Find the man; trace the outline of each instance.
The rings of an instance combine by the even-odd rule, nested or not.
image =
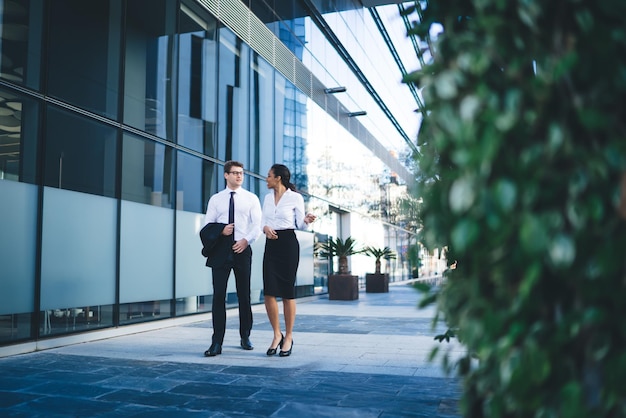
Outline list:
[[[253,346],[249,338],[253,321],[250,297],[251,262],[252,252],[250,245],[260,236],[262,211],[259,198],[254,194],[242,188],[244,176],[244,165],[236,161],[227,161],[224,167],[225,189],[213,195],[209,200],[205,217],[205,227],[201,233],[204,242],[203,233],[212,228],[211,234],[217,235],[209,250],[206,244],[202,254],[208,256],[207,265],[212,268],[213,291],[212,313],[213,323],[212,345],[205,351],[204,356],[214,356],[221,354],[226,324],[226,292],[228,279],[232,269],[234,273],[239,307],[240,333],[240,346],[246,350],[252,350]]]

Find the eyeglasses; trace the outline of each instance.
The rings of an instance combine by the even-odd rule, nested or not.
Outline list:
[[[236,176],[243,176],[244,174],[244,172],[242,171],[230,171],[229,174],[232,174]]]

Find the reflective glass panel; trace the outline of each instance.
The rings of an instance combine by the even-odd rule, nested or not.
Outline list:
[[[27,313],[25,314],[0,314],[0,344],[7,342],[9,344],[22,340],[28,339],[31,335],[32,313]]]
[[[174,214],[173,210],[132,202],[122,201],[121,208],[120,243],[120,303],[171,299],[173,290],[174,222]]]
[[[217,152],[217,157],[224,161],[234,159],[247,165],[247,158],[249,126],[249,86],[250,48],[229,29],[222,27],[219,31],[220,42],[219,53],[219,68],[218,105],[219,119],[218,134],[219,140]]]
[[[298,266],[296,286],[306,286],[313,285],[314,281],[314,262],[313,258],[314,248],[314,234],[308,231],[296,231],[296,235],[300,246],[300,261]]]
[[[198,213],[205,213],[208,201],[211,195],[220,189],[224,187],[223,166],[219,166],[213,162],[202,159],[181,151],[178,152],[177,176],[177,209],[187,211]]]
[[[19,1],[15,0],[0,0],[0,78],[38,90],[40,85],[41,33],[43,27],[42,18],[44,9],[42,0]]]
[[[171,300],[155,300],[153,301],[149,301],[121,304],[120,305],[120,324],[124,325],[133,323],[144,322],[171,317]]]
[[[44,336],[51,335],[73,333],[101,328],[110,327],[113,325],[113,304],[105,305],[65,307],[59,307],[52,309],[46,309],[40,312],[39,318],[40,328],[40,334]]]
[[[175,69],[176,43],[175,29],[176,25],[176,2],[163,0],[128,0],[127,5],[126,24],[124,98],[124,123],[165,139],[173,140],[175,132],[176,96],[175,91],[177,78]]]
[[[53,310],[88,306],[93,307],[115,303],[115,285],[117,258],[117,200],[100,196],[46,187],[43,196],[43,209],[41,261],[41,310]]]
[[[178,143],[186,147],[210,156],[214,156],[216,152],[217,90],[217,61],[216,20],[205,11],[193,4],[181,3],[179,30],[179,72],[178,89],[179,93],[178,106]]]
[[[52,187],[111,197],[116,197],[116,129],[112,127],[99,122],[50,105],[47,111],[44,180],[44,185]]]
[[[282,156],[286,129],[285,124],[285,119],[287,111],[287,103],[289,102],[287,94],[293,94],[293,89],[287,89],[287,86],[293,86],[281,73],[275,72],[274,105],[274,137],[275,157],[277,162]]]
[[[282,122],[282,126],[276,128],[282,133],[282,162],[289,167],[292,175],[291,181],[300,190],[306,190],[308,183],[308,177],[306,169],[307,159],[305,151],[306,149],[306,128],[307,124],[306,101],[306,96],[301,92],[291,83],[284,78],[276,82],[282,83],[280,91],[276,98],[276,116],[282,116],[282,121],[276,120],[277,124]]]
[[[173,158],[174,153],[172,149],[162,144],[140,138],[126,133],[123,138],[122,173],[122,198],[130,201],[168,208],[173,208],[173,169],[174,165]]]
[[[177,298],[176,301],[176,307],[175,307],[177,315],[183,315],[197,313],[208,312],[211,310],[212,302],[212,295],[203,295],[201,296],[193,296],[182,298]]]
[[[251,271],[252,271],[250,283],[251,291],[251,304],[259,303],[262,301],[263,287],[263,280],[262,275],[263,267],[263,256],[265,248],[265,234],[260,234],[259,238],[250,246],[253,254],[252,258]],[[234,285],[234,274],[231,273],[227,290],[229,297],[233,297],[236,302],[236,287],[231,285],[231,281]]]
[[[39,127],[39,103],[31,98],[23,95],[11,92],[7,89],[0,88],[0,180],[10,180],[31,183],[37,183],[37,152],[38,144],[37,140]]]
[[[250,99],[250,144],[248,169],[253,172],[264,176],[275,161],[273,138],[274,138],[274,69],[262,58],[257,54],[253,52],[252,57]],[[258,194],[264,193],[266,188],[256,189],[252,187],[251,191]],[[247,187],[253,186],[249,182]]]
[[[210,268],[206,267],[206,258],[201,254],[202,244],[199,235],[200,231],[204,225],[204,213],[194,213],[181,211],[177,211],[176,226],[176,299],[185,298],[184,305],[196,302],[186,298],[202,295],[208,295],[213,293],[211,282],[212,277]],[[190,307],[185,307],[185,313],[194,312],[194,310],[189,311]]]
[[[33,303],[35,274],[37,215],[37,186],[4,181],[0,181],[0,194],[2,201],[0,208],[0,259],[0,314],[33,312]]]
[[[9,181],[0,181],[0,194],[2,202],[0,206],[0,269],[0,344],[4,341],[11,341],[31,337],[31,315],[34,310],[35,278],[36,257],[38,196],[38,187],[33,185]]]
[[[117,119],[120,72],[121,0],[56,0],[48,3],[49,13],[48,32],[46,37],[47,45],[47,87],[49,95],[110,118]]]

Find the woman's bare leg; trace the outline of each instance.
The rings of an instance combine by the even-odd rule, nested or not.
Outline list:
[[[296,313],[296,299],[283,299],[284,314],[286,331],[283,348],[286,352],[291,348],[293,340],[293,329],[295,321]]]
[[[280,326],[279,311],[278,304],[275,297],[266,295],[264,298],[264,302],[267,314],[274,333],[272,344],[270,348],[276,348],[281,340],[282,332],[281,334]]]

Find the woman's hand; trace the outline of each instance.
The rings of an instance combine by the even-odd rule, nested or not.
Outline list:
[[[266,225],[265,227],[264,225],[263,231],[267,238],[268,239],[278,239],[278,236],[275,230]]]
[[[304,218],[304,222],[307,224],[309,224],[315,221],[317,217],[313,214],[311,213],[307,213]]]

